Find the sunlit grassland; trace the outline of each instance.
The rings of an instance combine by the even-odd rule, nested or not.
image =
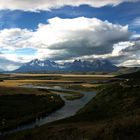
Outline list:
[[[110,77],[114,77],[116,75],[112,75],[104,74],[106,75],[101,74],[103,75],[95,74],[28,74],[20,73],[18,74],[11,74],[14,76],[37,76],[35,77],[41,76],[45,76],[43,77],[47,76],[51,76],[58,77],[56,76],[63,77],[108,77],[106,78]]]
[[[83,95],[81,92],[95,91],[98,86],[103,85],[99,83],[103,80],[113,79],[113,75],[86,75],[76,74],[78,75],[70,74],[7,74],[5,75],[0,75],[0,79],[4,81],[2,81],[0,82],[0,86],[1,90],[0,94],[3,93],[3,89],[4,91],[4,93],[16,94],[16,93],[29,94],[43,94],[42,92],[35,89],[28,88],[22,87],[25,85],[44,86],[51,87],[55,86],[59,86],[64,89],[75,90],[78,92],[71,91],[73,92],[63,91],[51,90],[47,90],[49,94],[49,92],[53,93],[55,92],[60,93],[71,94],[71,96],[66,96],[64,97],[68,100],[80,99],[79,98],[83,97]],[[99,81],[98,83],[91,83],[95,81]],[[9,87],[11,90],[9,93]],[[15,88],[17,92],[15,93]],[[8,88],[6,88],[7,86]]]
[[[66,83],[70,83],[73,81],[56,80],[58,81],[54,80],[34,80],[30,79],[32,80],[28,79],[30,80],[26,79],[24,80],[6,80],[2,82],[0,82],[0,86],[13,87],[21,86],[27,84],[37,84],[35,85],[40,84],[57,84],[62,83],[62,84]]]
[[[99,83],[94,83],[94,84],[91,82],[98,81],[99,81],[111,79],[115,76],[113,75],[85,75],[63,74],[12,74],[10,75],[0,75],[0,79],[4,81],[2,82],[0,82],[0,86],[13,87],[22,86],[20,85],[29,84],[39,84],[46,85],[44,84],[53,85],[75,85],[77,84],[82,85],[86,87],[88,86],[89,87],[99,85]]]

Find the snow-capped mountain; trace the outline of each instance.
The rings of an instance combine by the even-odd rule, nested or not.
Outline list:
[[[76,60],[72,63],[70,64],[70,68],[71,70],[82,71],[88,71],[103,72],[110,72],[118,70],[118,68],[110,62],[107,60],[103,60],[95,59],[97,60],[90,61],[86,61]]]
[[[108,72],[117,71],[118,69],[117,67],[107,60],[101,60],[97,59],[92,61],[88,61],[76,60],[72,62],[61,64],[57,63],[53,61],[47,60],[43,60],[35,59],[31,61],[22,65],[22,66],[18,69],[13,72],[39,72],[43,71],[41,72],[61,71],[76,71],[87,72],[91,71],[100,72]]]
[[[31,72],[46,71],[52,71],[56,70],[54,71],[58,70],[58,64],[53,61],[46,60],[44,61],[37,59],[35,59],[31,61],[22,65],[21,67],[14,71],[17,72]]]

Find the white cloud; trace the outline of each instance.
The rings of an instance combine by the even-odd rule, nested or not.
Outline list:
[[[131,24],[132,27],[140,27],[140,17],[138,17],[134,19]]]
[[[140,59],[136,59],[138,60],[134,59],[132,60],[131,58],[131,60],[127,60],[123,62],[120,64],[118,65],[123,66],[132,67],[137,66],[135,67],[140,66]]]
[[[134,34],[131,36],[131,40],[139,40],[140,38],[140,34]]]
[[[102,21],[98,19],[94,18],[89,18],[81,17],[73,19],[62,19],[57,17],[49,20],[49,24],[40,24],[32,39],[30,40],[36,44],[38,44],[39,48],[46,48],[50,50],[51,51],[51,55],[57,59],[67,59],[73,57],[77,57],[85,55],[98,54],[103,54],[112,52],[114,43],[119,43],[117,42],[128,40],[130,34],[128,30],[128,26],[123,26],[110,23],[107,21]]]
[[[0,55],[0,70],[13,70],[17,68],[21,65],[21,63],[7,59],[6,56],[4,56]]]
[[[127,66],[140,66],[140,41],[138,40],[134,41],[132,41],[122,42],[114,45],[115,47],[114,46],[114,51],[112,53],[112,57],[110,57],[112,61],[116,62],[118,65]]]
[[[91,60],[95,58],[99,58],[106,59],[110,60],[111,62],[119,66],[126,66],[130,67],[135,66],[140,66],[140,41],[138,40],[134,41],[130,41],[120,42],[116,44],[114,44],[112,53],[105,54],[101,55],[89,55],[85,56],[76,58],[78,59],[82,59]]]
[[[128,26],[123,26],[115,24],[113,24],[107,21],[102,21],[96,18],[88,18],[82,17],[71,19],[62,19],[57,17],[48,20],[48,24],[39,24],[38,28],[34,32],[26,29],[17,29],[19,28],[11,29],[5,29],[0,31],[0,47],[6,49],[28,48],[34,48],[38,49],[38,52],[42,52],[41,50],[46,53],[46,57],[53,56],[51,55],[58,57],[62,55],[63,59],[71,57],[75,57],[84,55],[95,54],[103,54],[112,52],[114,44],[119,42],[122,41],[128,40],[130,34],[128,30]]]
[[[13,49],[22,48],[29,47],[30,45],[29,39],[31,38],[33,33],[32,32],[32,31],[25,29],[13,28],[15,29],[4,29],[0,31],[0,48],[3,49],[1,48],[6,49]]]
[[[134,45],[134,42],[127,41],[125,42],[120,42],[116,44],[115,43],[113,47],[114,49],[112,53],[114,55],[120,55],[120,54],[122,50]]]
[[[82,5],[84,4],[89,5],[93,7],[100,7],[108,5],[112,5],[115,6],[121,3],[126,2],[135,2],[140,0],[75,0],[77,1],[73,0],[0,0],[0,8],[1,10],[5,9],[16,10],[33,11],[45,10],[49,10],[53,8],[59,8],[67,5],[72,6],[77,6]]]
[[[31,59],[36,58],[44,58],[56,60],[65,60],[74,59],[80,57],[90,56],[95,55],[104,55],[111,54],[114,48],[114,44],[121,42],[127,41],[130,37],[130,33],[128,30],[128,26],[122,26],[117,24],[113,24],[107,21],[103,21],[96,18],[88,18],[82,17],[71,19],[62,19],[57,17],[55,18],[49,19],[47,24],[39,24],[38,28],[34,31],[25,29],[13,28],[15,29],[4,29],[0,31],[0,51],[6,54],[1,54],[10,60],[18,62],[24,62]],[[29,54],[19,55],[15,53],[16,56],[12,56],[10,50],[15,51],[18,49],[23,49],[32,48],[37,50],[35,54]]]

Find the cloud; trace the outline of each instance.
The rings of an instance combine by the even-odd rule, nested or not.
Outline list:
[[[13,70],[19,67],[22,63],[17,62],[10,60],[9,60],[6,58],[2,56],[0,56],[0,70]]]
[[[14,28],[12,29],[4,29],[0,31],[0,48],[3,49],[12,49],[23,48],[29,46],[30,46],[29,41],[29,40],[32,36],[32,31],[25,29]],[[25,45],[27,46],[24,46]]]
[[[127,60],[120,64],[120,66],[134,67],[139,67],[140,65],[140,59],[131,59]]]
[[[130,34],[128,30],[128,26],[123,26],[115,24],[113,24],[107,21],[102,21],[96,18],[88,18],[82,17],[71,19],[63,19],[56,17],[57,18],[50,19],[47,24],[40,24],[32,39],[33,42],[37,42],[34,44],[40,43],[39,47],[46,48],[52,51],[50,57],[54,57],[51,59],[58,59],[56,60],[63,59],[68,59],[73,57],[77,57],[86,55],[99,54],[104,54],[112,52],[114,44],[119,42],[122,41],[128,40]]]
[[[101,56],[111,54],[114,49],[114,44],[122,42],[128,41],[131,34],[128,29],[128,26],[122,26],[118,24],[113,24],[107,21],[103,21],[99,19],[95,18],[89,18],[81,17],[70,19],[64,19],[56,17],[48,20],[47,24],[39,24],[37,29],[33,31],[32,30],[15,28],[11,29],[4,29],[0,31],[0,51],[5,54],[3,55],[7,58],[11,60],[16,60],[16,62],[24,62],[34,58],[50,59],[55,60],[70,60],[75,59],[80,57],[83,58],[86,56]],[[16,54],[18,49],[27,49],[32,50],[33,48],[37,52],[28,54],[21,55]],[[9,57],[15,50],[16,57]]]
[[[124,52],[129,53],[127,52],[135,53],[136,54],[139,50],[140,52],[140,41],[139,40],[134,42],[133,41],[133,45],[131,45],[128,47],[122,50]]]
[[[118,52],[116,53],[112,53],[112,57],[110,57],[110,58],[112,62],[122,66],[140,66],[140,41],[138,40],[134,41],[129,41],[116,44],[114,45],[119,48],[121,49],[119,50],[116,49],[112,52]],[[123,43],[123,48],[122,46]]]
[[[88,5],[94,7],[100,7],[108,5],[112,5],[115,6],[121,3],[126,2],[135,2],[140,0],[75,0],[77,1],[73,0],[50,0],[52,1],[48,0],[5,0],[7,1],[3,0],[0,0],[0,8],[1,10],[5,9],[16,10],[33,11],[48,10],[55,8],[59,8],[65,6],[71,6]]]
[[[140,17],[138,17],[134,19],[131,24],[132,27],[140,27]]]
[[[15,29],[5,29],[0,31],[0,47],[4,49],[8,49],[29,48],[35,48],[39,50],[37,51],[44,50],[42,51],[47,50],[48,54],[51,57],[63,55],[64,59],[71,57],[75,57],[80,56],[94,54],[104,54],[112,52],[114,44],[119,42],[122,41],[128,40],[130,34],[128,30],[128,26],[123,26],[115,24],[113,24],[107,21],[103,21],[96,18],[88,18],[82,17],[71,19],[62,19],[57,17],[48,20],[48,24],[39,24],[38,28],[34,31],[29,30],[25,29],[13,28]],[[47,58],[47,53],[46,56]]]
[[[83,57],[79,57],[78,59],[82,59],[91,60],[95,58],[97,59],[100,58],[106,59],[110,60],[113,64],[120,66],[129,66],[127,67],[136,66],[140,66],[140,41],[138,40],[134,41],[130,41],[120,42],[116,44],[114,44],[112,53],[105,54],[101,55],[88,55]]]
[[[131,36],[131,40],[140,40],[140,34],[134,34]]]

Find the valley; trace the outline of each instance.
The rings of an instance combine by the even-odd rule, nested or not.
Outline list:
[[[104,79],[109,78],[106,76],[104,77],[96,75],[97,76],[87,75],[75,75],[67,74],[69,75],[53,74],[2,74],[0,77],[1,81],[0,84],[0,88],[1,110],[0,108],[1,116],[1,122],[0,129],[2,134],[13,132],[24,130],[26,128],[33,128],[39,125],[43,120],[44,116],[46,120],[43,124],[48,122],[45,116],[47,116],[56,110],[60,109],[60,117],[56,117],[50,116],[50,120],[57,120],[60,118],[64,118],[73,115],[88,102],[92,99],[96,90],[95,87],[99,84],[90,84],[89,82],[93,81],[93,77],[96,79]],[[37,125],[35,119],[41,119],[41,122]],[[16,115],[16,112],[18,112],[19,116]],[[110,78],[113,76],[109,76]],[[93,94],[89,93],[93,92]],[[70,112],[70,108],[72,109]],[[30,106],[30,108],[27,107]],[[20,129],[17,128],[20,127]],[[63,108],[64,105],[64,110]]]
[[[0,140],[140,140],[140,9],[140,0],[0,0]]]
[[[44,138],[48,140],[58,140],[65,139],[70,140],[72,139],[77,140],[86,139],[90,140],[95,139],[106,139],[115,140],[119,139],[128,140],[126,133],[131,133],[132,140],[138,138],[139,134],[139,108],[140,110],[139,101],[139,79],[137,76],[139,72],[135,73],[137,74],[130,75],[128,81],[128,75],[117,76],[113,75],[88,75],[76,74],[6,74],[1,75],[0,89],[0,98],[3,108],[7,103],[7,110],[3,110],[2,114],[6,116],[1,118],[1,130],[4,132],[0,136],[1,140],[23,140],[27,139],[34,140],[44,140]],[[13,106],[11,103],[14,103],[15,111],[20,113],[21,112],[26,114],[25,117],[20,117],[14,120],[13,116],[14,117],[16,113],[12,110]],[[27,114],[31,114],[30,111],[33,111],[34,106],[36,108],[33,117]],[[12,102],[8,102],[3,101],[8,97]],[[43,108],[41,110],[41,98],[43,98]],[[44,100],[48,107],[44,109]],[[38,104],[36,106],[32,105],[28,100],[33,103]],[[50,100],[52,97],[52,95],[54,100],[56,104]],[[20,97],[21,101],[16,99],[16,96]],[[6,119],[7,113],[11,116]],[[31,106],[27,111],[26,106]],[[19,107],[16,108],[16,101]],[[8,125],[5,125],[5,122],[8,122]],[[40,103],[40,108],[37,107]],[[49,115],[47,109],[47,108],[49,109]],[[47,100],[49,101],[45,101],[45,97]],[[19,106],[19,102],[22,104]],[[38,119],[34,120],[34,117]],[[38,112],[37,108],[40,110]],[[12,124],[9,122],[12,121]],[[34,102],[35,96],[36,98]],[[21,105],[26,104],[24,106]]]

